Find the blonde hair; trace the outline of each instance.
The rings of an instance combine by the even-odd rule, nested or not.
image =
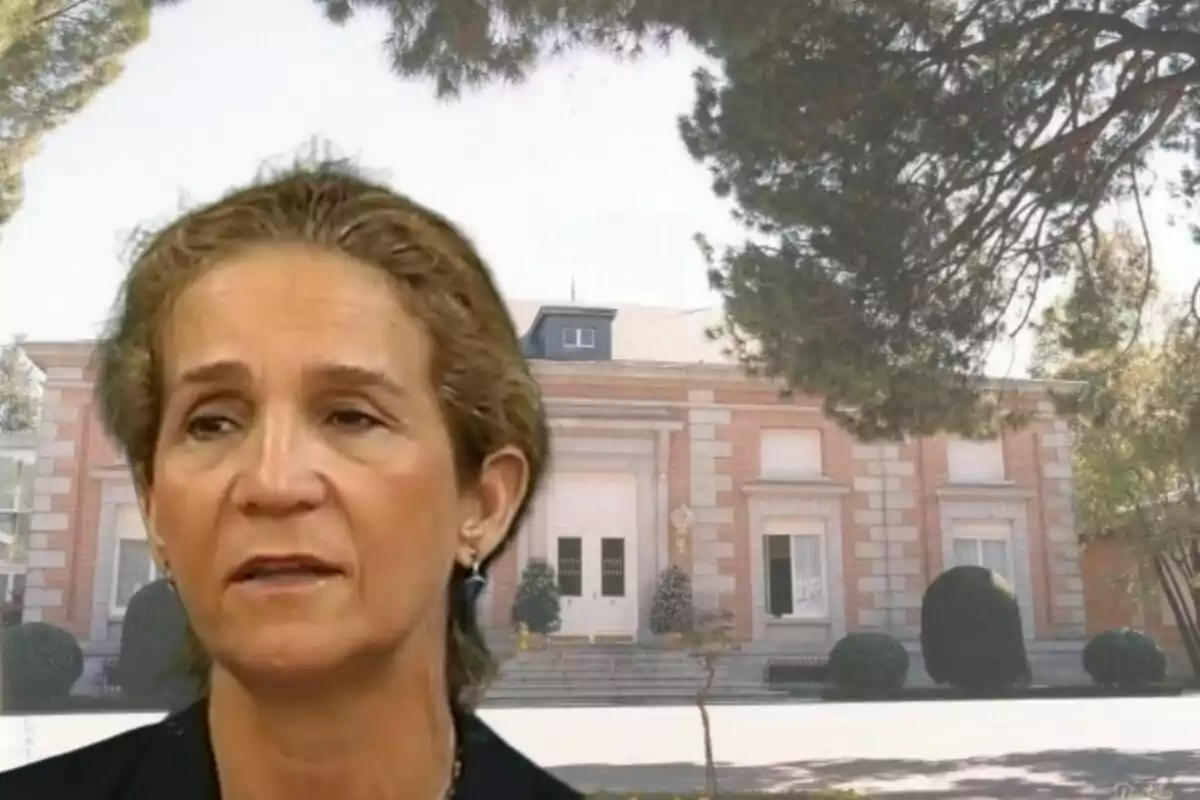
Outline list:
[[[487,267],[466,237],[445,218],[392,190],[368,180],[344,162],[324,161],[316,165],[296,167],[233,192],[214,203],[185,214],[161,230],[142,237],[134,246],[132,265],[119,294],[113,318],[97,349],[97,401],[105,429],[124,451],[139,482],[150,486],[162,406],[158,337],[178,295],[209,267],[243,249],[264,244],[305,244],[343,254],[379,268],[394,282],[408,310],[425,328],[432,342],[431,378],[454,446],[458,478],[464,486],[476,479],[486,456],[508,445],[521,449],[530,466],[529,490],[501,547],[488,556],[490,561],[508,545],[546,468],[548,433],[539,391],[522,354],[519,337]],[[447,624],[447,678],[453,701],[472,706],[496,669],[470,607],[459,598],[467,572],[458,567],[449,579],[451,612]],[[191,670],[205,679],[210,665],[193,633],[189,642]]]

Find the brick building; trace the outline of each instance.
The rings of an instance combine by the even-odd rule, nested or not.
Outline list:
[[[699,601],[731,609],[749,653],[823,655],[847,630],[882,629],[914,641],[923,589],[943,568],[958,563],[982,563],[1006,575],[1018,594],[1035,669],[1044,680],[1079,673],[1078,655],[1094,601],[1086,599],[1075,520],[1070,455],[1065,421],[1055,418],[1045,383],[1009,382],[1005,387],[1034,412],[1033,424],[986,443],[937,436],[895,444],[861,445],[825,418],[816,399],[782,400],[767,382],[748,378],[702,335],[713,312],[637,308],[603,309],[513,303],[555,432],[551,471],[517,543],[494,567],[482,614],[493,627],[505,628],[521,565],[532,556],[544,558],[557,567],[563,592],[563,634],[648,640],[650,602],[660,570],[676,562],[691,572]],[[114,654],[128,597],[156,574],[126,467],[102,432],[93,410],[90,342],[29,344],[27,352],[46,374],[27,574],[26,617],[64,625],[80,637],[95,660]]]

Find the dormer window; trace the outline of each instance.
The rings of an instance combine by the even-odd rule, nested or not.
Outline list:
[[[523,351],[527,358],[564,361],[587,362],[612,361],[612,326],[616,312],[611,309],[575,306],[542,306],[524,338]]]
[[[576,327],[565,327],[563,330],[563,348],[591,349],[595,348],[595,329],[588,327],[584,328]]]

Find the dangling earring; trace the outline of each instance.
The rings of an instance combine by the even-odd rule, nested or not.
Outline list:
[[[164,562],[162,570],[162,577],[166,582],[169,589],[173,594],[178,594],[177,587],[170,569],[169,564]]]
[[[479,559],[474,559],[470,569],[471,573],[463,583],[462,588],[463,597],[468,608],[474,608],[476,601],[487,585],[487,577],[481,572]]]

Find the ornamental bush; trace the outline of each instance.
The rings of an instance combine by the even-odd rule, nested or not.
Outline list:
[[[1126,689],[1143,687],[1163,682],[1166,674],[1166,655],[1152,638],[1142,632],[1128,628],[1122,628],[1102,632],[1093,637],[1084,648],[1082,657],[1085,671],[1098,684]]]
[[[556,633],[561,628],[561,603],[555,570],[543,559],[531,559],[524,568],[512,608],[512,622],[514,631],[525,625],[530,633],[545,635]]]
[[[1000,575],[980,566],[957,566],[945,571],[930,584],[923,599],[921,613],[921,647],[927,673],[937,683],[968,690],[1006,689],[1030,680],[1030,669],[1025,646],[1019,605],[1012,589]]]
[[[836,643],[829,656],[829,670],[831,683],[838,689],[849,692],[864,693],[897,691],[903,687],[909,667],[909,656],[901,642],[893,636],[880,632],[855,632],[846,635]]]
[[[28,622],[0,630],[0,699],[4,708],[31,710],[54,707],[70,694],[71,689],[83,674],[84,659],[82,649],[72,634],[51,624],[40,622]]]
[[[122,626],[119,655],[116,670],[116,679],[123,696],[134,705],[147,708],[175,709],[187,705],[198,696],[200,687],[194,676],[189,675],[187,662],[188,624],[185,610],[168,579],[158,579],[143,586],[129,600]]]
[[[650,618],[651,631],[655,634],[686,633],[692,631],[694,619],[693,610],[694,606],[691,580],[689,575],[677,565],[672,565],[660,573],[655,593],[652,599]]]

